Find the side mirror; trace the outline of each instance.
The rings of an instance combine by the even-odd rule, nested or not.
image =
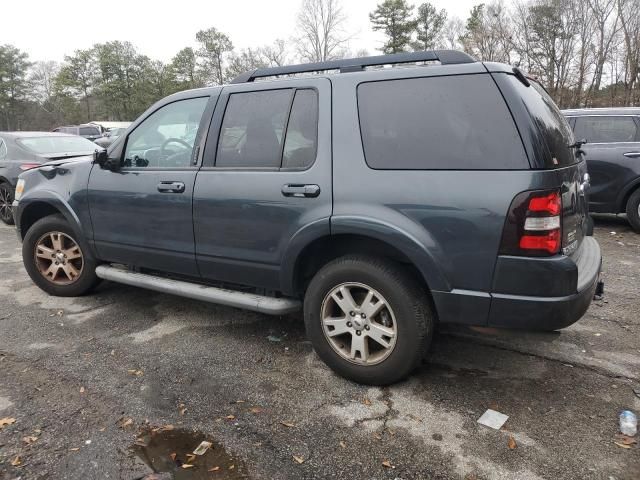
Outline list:
[[[99,165],[100,168],[112,171],[118,171],[120,168],[120,160],[118,159],[109,157],[106,150],[102,149],[103,150],[96,150],[94,153],[94,163]]]

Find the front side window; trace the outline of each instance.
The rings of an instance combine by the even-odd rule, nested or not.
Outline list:
[[[577,139],[586,139],[588,143],[614,143],[635,142],[639,140],[637,125],[633,117],[627,116],[584,116],[576,118],[575,128],[574,132]]]
[[[518,169],[529,168],[523,146],[509,111],[496,86],[489,75],[459,75],[453,76],[414,78],[363,83],[358,86],[357,95],[362,140],[367,164],[373,169],[410,169],[421,170]]]
[[[183,168],[191,165],[196,137],[202,117],[208,101],[208,97],[201,97],[186,100],[176,101],[161,108],[145,119],[129,136],[127,140],[124,161],[124,167],[175,168]]]

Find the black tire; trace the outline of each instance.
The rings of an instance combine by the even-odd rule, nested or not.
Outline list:
[[[626,209],[627,216],[628,220],[632,227],[634,231],[640,233],[640,188],[638,188],[630,197],[627,202]]]
[[[95,273],[97,263],[86,247],[84,242],[77,239],[75,233],[67,221],[60,215],[51,215],[43,218],[34,223],[24,236],[22,251],[23,262],[28,274],[37,286],[50,295],[64,297],[72,297],[84,295],[96,286],[100,281]],[[82,255],[82,267],[78,276],[68,284],[58,284],[46,278],[40,271],[36,257],[36,247],[41,238],[52,232],[60,232],[67,236],[76,243]]]
[[[8,225],[14,225],[13,213],[12,212],[12,206],[14,195],[14,190],[9,184],[5,183],[0,183],[0,220],[4,223]]]
[[[432,338],[435,320],[429,297],[422,286],[400,265],[385,259],[360,255],[348,255],[332,261],[319,270],[312,280],[306,292],[304,302],[304,315],[307,335],[320,358],[339,375],[359,383],[371,385],[388,385],[401,380],[411,373],[420,362],[426,353]],[[378,363],[371,365],[358,364],[343,357],[332,346],[324,332],[322,321],[322,312],[324,299],[334,288],[347,283],[363,284],[377,291],[386,301],[394,313],[397,333],[394,346],[388,356]]]

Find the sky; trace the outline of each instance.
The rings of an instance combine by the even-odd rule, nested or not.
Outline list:
[[[89,48],[94,44],[113,40],[130,41],[140,52],[154,59],[168,61],[181,49],[187,46],[196,46],[195,32],[214,26],[228,35],[237,49],[267,45],[279,38],[287,40],[292,51],[296,46],[289,42],[295,31],[296,16],[302,0],[179,0],[170,2],[166,0],[112,0],[91,2],[72,0],[61,2],[49,0],[4,1],[2,6],[2,26],[0,30],[0,44],[11,44],[28,53],[31,61],[51,60],[60,61],[77,49]],[[362,48],[374,55],[382,43],[381,33],[371,31],[368,15],[381,0],[340,0],[348,19],[346,29],[351,37],[349,48],[354,52]],[[482,0],[430,0],[438,8],[446,8],[450,16],[466,19],[472,6]]]

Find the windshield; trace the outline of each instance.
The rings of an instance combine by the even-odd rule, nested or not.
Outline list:
[[[17,140],[20,145],[37,154],[45,155],[52,154],[81,153],[90,153],[99,148],[94,143],[82,137],[72,136],[51,136],[22,138]]]

